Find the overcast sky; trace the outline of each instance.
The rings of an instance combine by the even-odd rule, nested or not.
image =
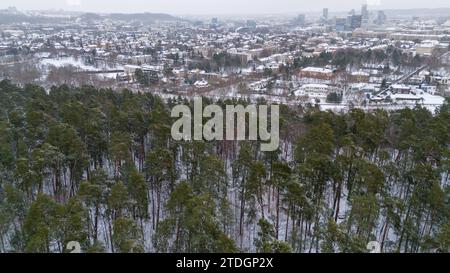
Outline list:
[[[282,13],[290,13],[318,11],[325,7],[329,8],[330,12],[337,11],[346,11],[352,9],[360,9],[361,3],[369,3],[369,9],[397,9],[420,8],[435,8],[450,7],[450,0],[0,0],[0,8],[5,8],[10,6],[14,6],[21,10],[46,9],[61,9],[73,11],[116,12],[160,12],[172,14],[192,14],[196,15],[205,14],[259,14]]]

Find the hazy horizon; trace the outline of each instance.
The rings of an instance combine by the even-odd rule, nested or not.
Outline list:
[[[15,7],[21,10],[41,10],[62,9],[66,11],[92,12],[105,13],[140,13],[144,12],[157,13],[164,13],[176,15],[206,15],[221,14],[225,15],[238,14],[273,14],[311,12],[319,12],[324,8],[328,8],[330,13],[347,11],[353,9],[359,11],[362,4],[368,4],[368,9],[378,10],[382,9],[386,10],[391,9],[419,9],[450,8],[449,0],[431,0],[427,1],[426,5],[421,1],[399,0],[385,1],[387,0],[347,0],[343,1],[323,0],[317,0],[313,2],[301,0],[279,0],[275,1],[261,0],[249,0],[245,1],[237,0],[218,1],[206,0],[154,0],[150,3],[143,0],[129,0],[125,2],[117,0],[58,0],[43,0],[38,2],[27,0],[3,0],[0,4],[0,9],[11,7]]]

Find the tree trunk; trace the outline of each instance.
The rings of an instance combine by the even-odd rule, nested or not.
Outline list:
[[[279,229],[280,211],[280,196],[279,189],[277,186],[277,190],[276,199],[277,197],[276,206],[276,237],[277,241],[279,238]]]

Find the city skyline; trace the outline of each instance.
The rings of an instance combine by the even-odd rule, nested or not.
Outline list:
[[[105,0],[86,1],[84,0],[43,0],[38,3],[27,0],[4,0],[0,5],[2,9],[10,7],[15,7],[20,10],[49,10],[54,9],[58,10],[86,12],[109,13],[135,13],[139,12],[166,13],[176,15],[211,15],[252,14],[279,14],[321,12],[323,8],[328,8],[330,13],[344,12],[353,9],[359,9],[362,5],[367,4],[368,9],[375,10],[404,9],[433,9],[450,7],[447,1],[441,0],[429,0],[426,5],[419,1],[397,0],[388,2],[383,0],[349,0],[342,3],[336,3],[330,0],[320,0],[310,3],[303,1],[282,0],[276,1],[256,1],[252,0],[243,2],[235,0],[223,1],[218,1],[196,0],[191,1],[173,0],[167,1],[159,0],[155,0],[150,3],[144,3],[140,0],[131,0],[127,1],[125,6],[121,1],[108,1],[107,7]]]

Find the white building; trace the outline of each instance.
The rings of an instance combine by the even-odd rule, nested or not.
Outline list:
[[[436,47],[438,46],[439,42],[435,40],[426,40],[416,46],[416,54],[421,55],[431,55]]]
[[[137,69],[141,69],[141,67],[136,65],[125,65],[124,68],[124,73],[130,76],[135,74],[135,73]]]
[[[298,90],[295,93],[296,96],[300,96],[319,97],[326,97],[330,93],[331,89],[328,85],[322,84],[305,84]]]

